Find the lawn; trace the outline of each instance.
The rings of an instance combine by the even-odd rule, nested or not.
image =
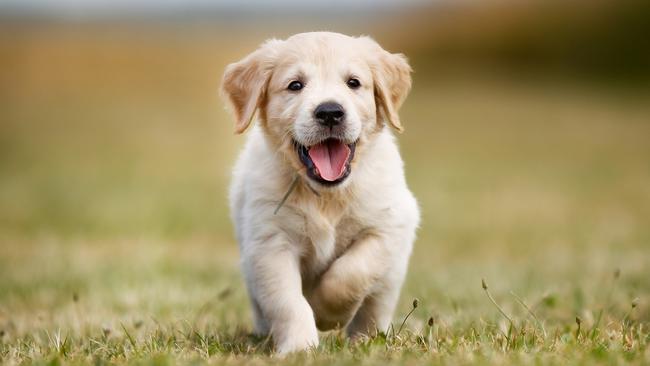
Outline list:
[[[150,363],[301,364],[539,364],[650,363],[650,93],[560,80],[516,79],[496,75],[415,73],[415,88],[401,112],[406,131],[399,137],[409,183],[421,205],[423,220],[409,272],[392,328],[379,337],[349,344],[339,332],[322,334],[319,349],[282,360],[272,355],[269,340],[250,336],[251,322],[245,290],[238,268],[238,254],[228,215],[226,198],[229,170],[244,139],[231,133],[232,122],[215,94],[224,64],[242,54],[238,47],[225,56],[199,40],[170,39],[123,42],[106,36],[100,48],[82,36],[65,34],[55,45],[43,35],[17,41],[1,38],[5,56],[20,45],[20,58],[3,60],[18,73],[2,78],[0,135],[0,361],[5,364],[146,364]],[[149,48],[133,47],[143,41]]]

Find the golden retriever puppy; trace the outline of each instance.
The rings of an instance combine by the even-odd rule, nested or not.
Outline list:
[[[390,127],[401,132],[402,126],[397,112],[411,87],[410,68],[403,54],[390,54],[368,37],[357,38],[335,33],[315,32],[294,35],[286,40],[269,40],[240,61],[229,65],[223,78],[222,91],[232,106],[236,120],[235,132],[244,133],[257,113],[257,123],[251,127],[246,144],[235,166],[230,194],[231,210],[241,254],[241,265],[251,301],[256,334],[272,334],[277,353],[282,354],[318,346],[318,331],[346,326],[348,335],[354,336],[386,330],[391,320],[406,272],[419,220],[419,208],[405,181],[402,161]]]

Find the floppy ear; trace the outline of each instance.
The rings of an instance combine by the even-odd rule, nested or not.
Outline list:
[[[265,91],[272,72],[275,61],[274,54],[274,46],[281,42],[277,40],[270,40],[264,43],[258,49],[241,60],[227,66],[223,78],[221,88],[222,94],[226,96],[232,106],[236,120],[235,128],[235,132],[239,134],[245,131],[250,124],[254,116],[257,109],[264,98]]]
[[[371,66],[373,72],[375,99],[378,107],[380,107],[385,118],[390,124],[394,128],[399,132],[404,131],[397,112],[405,99],[411,87],[411,75],[412,70],[406,58],[403,54],[392,54],[382,49],[379,45],[372,41],[376,45],[375,50],[374,64]]]

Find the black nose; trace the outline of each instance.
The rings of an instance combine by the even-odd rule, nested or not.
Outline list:
[[[345,114],[343,107],[339,104],[334,102],[327,102],[319,105],[314,111],[314,115],[319,124],[324,126],[331,127],[335,126],[343,122]]]

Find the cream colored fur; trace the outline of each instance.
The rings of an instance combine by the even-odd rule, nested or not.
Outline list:
[[[277,351],[282,354],[310,348],[318,344],[318,329],[326,330],[345,326],[349,335],[356,336],[386,330],[391,320],[406,272],[419,220],[418,206],[405,181],[402,161],[392,133],[387,125],[401,131],[402,127],[397,111],[410,89],[410,68],[402,55],[388,53],[368,37],[355,38],[335,33],[317,32],[298,34],[288,39],[267,41],[256,51],[226,69],[222,89],[232,106],[236,119],[236,131],[240,133],[246,130],[257,111],[257,122],[251,127],[246,144],[235,166],[230,195],[232,215],[241,252],[241,265],[251,300],[256,334],[272,334]],[[304,166],[298,158],[292,139],[306,146],[320,141],[329,134],[347,142],[357,141],[355,156],[351,164],[351,175],[336,187],[326,187],[306,176]],[[312,119],[314,108],[325,101],[335,101],[344,107],[347,118],[338,131],[323,129]],[[297,186],[277,214],[273,213],[297,173]],[[305,88],[297,92],[287,91],[287,85],[296,78],[304,82]],[[361,81],[361,88],[353,90],[346,83],[351,76]]]

